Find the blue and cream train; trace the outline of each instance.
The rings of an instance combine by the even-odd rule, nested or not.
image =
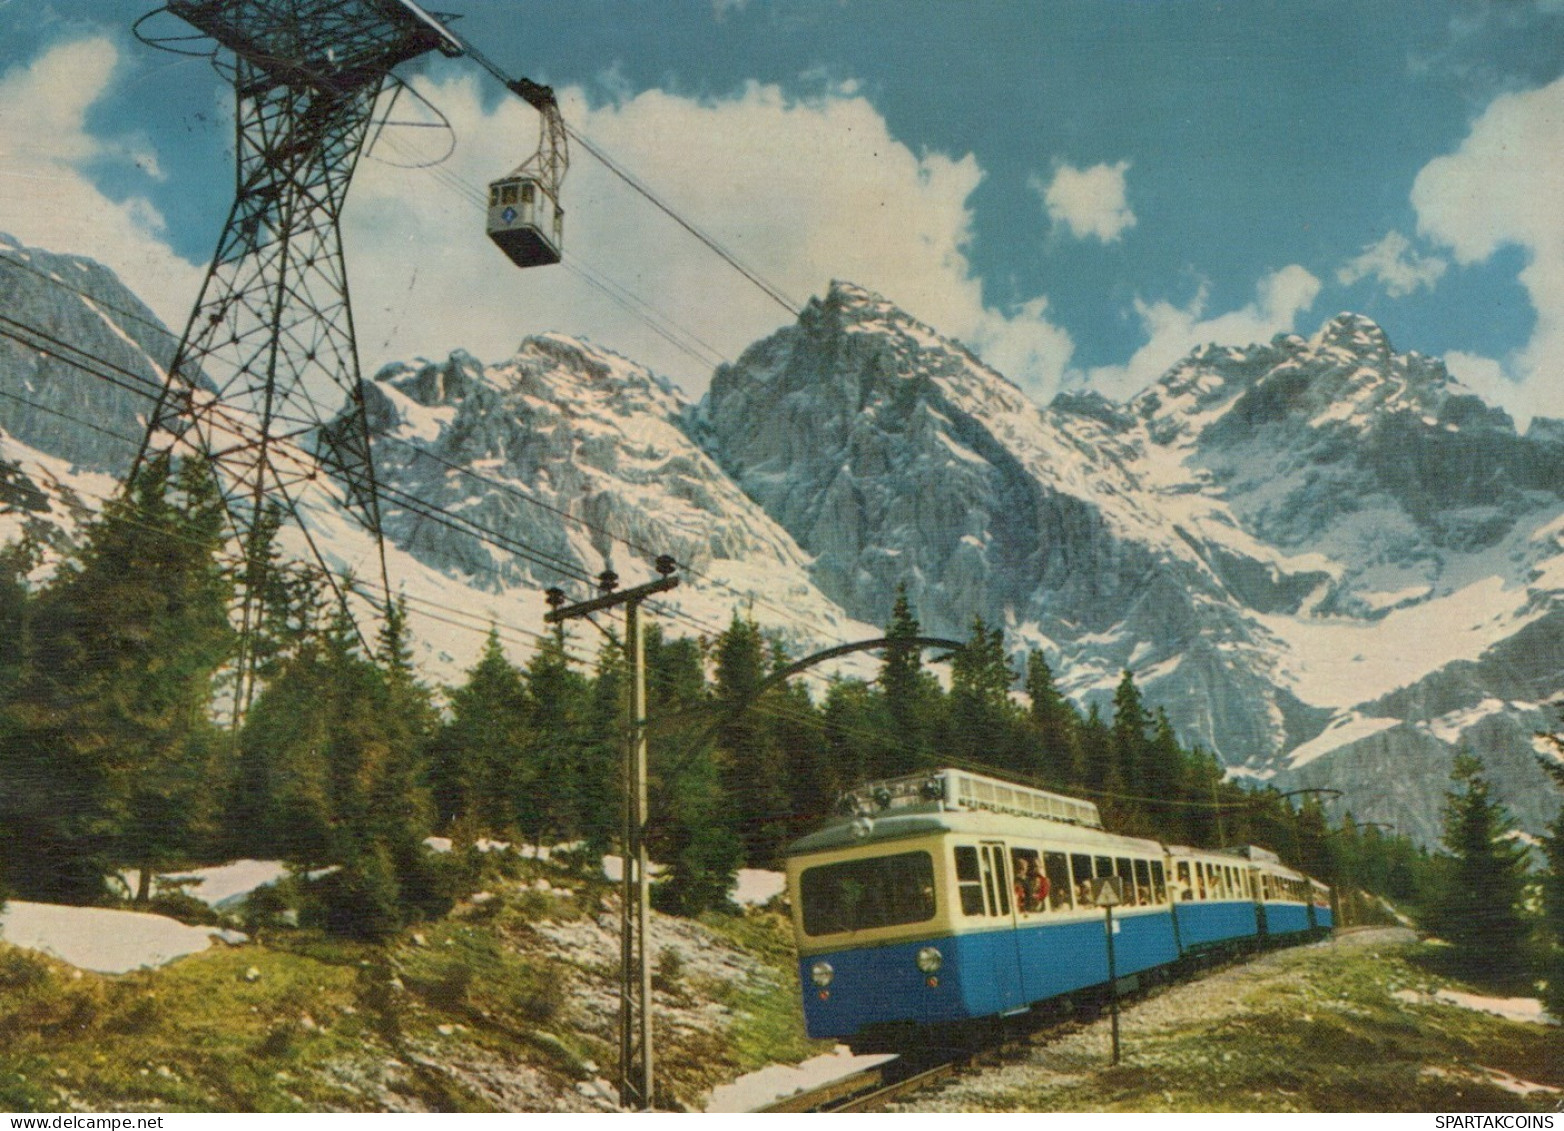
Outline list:
[[[1106,916],[1090,897],[1094,882],[1113,875],[1123,900],[1112,915],[1115,973],[1130,983],[1203,952],[1269,942],[1301,941],[1333,929],[1329,888],[1283,865],[1275,854],[1258,847],[1221,851],[1169,846],[1104,830],[1095,804],[959,770],[949,769],[869,784],[844,796],[841,815],[788,848],[788,879],[808,1033],[845,1041],[860,1050],[904,1047],[920,1031],[1008,1016],[1075,995],[1105,992],[1109,978]]]

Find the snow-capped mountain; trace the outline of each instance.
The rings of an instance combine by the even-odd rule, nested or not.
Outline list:
[[[737,607],[783,635],[795,652],[876,636],[904,582],[929,633],[964,637],[974,616],[1004,627],[1012,649],[1042,648],[1064,688],[1080,700],[1107,697],[1126,667],[1187,740],[1217,751],[1234,771],[1290,789],[1329,785],[1347,794],[1336,806],[1431,842],[1453,753],[1467,747],[1486,760],[1502,795],[1529,828],[1541,827],[1555,807],[1535,761],[1534,732],[1557,722],[1551,703],[1564,691],[1564,424],[1537,420],[1524,435],[1429,358],[1397,352],[1372,322],[1342,314],[1313,337],[1196,350],[1126,405],[1075,392],[1042,409],[968,351],[874,294],[840,282],[788,326],[719,370],[699,405],[630,360],[559,334],[526,338],[513,357],[487,366],[466,354],[390,366],[365,383],[392,583],[405,593],[430,676],[454,680],[494,622],[518,654],[541,626],[542,590],[567,578],[572,598],[590,595],[585,579],[612,567],[634,585],[663,552],[683,564],[685,582],[659,611],[672,634],[718,630]],[[173,340],[103,267],[0,241],[0,395],[0,541],[29,521],[63,532],[98,503],[129,462],[148,402],[137,383],[159,380]],[[316,543],[331,562],[364,578],[378,569],[369,538],[324,496],[303,506]]]
[[[589,344],[554,334],[526,338],[513,358],[486,368],[468,354],[455,352],[445,362],[389,366],[365,387],[378,476],[387,489],[382,514],[387,538],[429,565],[484,591],[530,590],[614,568],[630,585],[653,577],[648,565],[657,555],[670,554],[682,568],[684,585],[657,602],[672,613],[670,633],[718,632],[739,606],[797,647],[876,635],[872,626],[853,624],[810,580],[811,561],[788,534],[743,493],[681,427],[687,402],[643,367]]]
[[[0,429],[17,441],[82,468],[119,475],[128,470],[143,434],[141,424],[166,376],[164,370],[178,342],[154,315],[109,269],[91,260],[29,248],[0,231],[0,389]]]
[[[839,283],[799,319],[719,371],[694,423],[723,467],[814,555],[821,588],[857,617],[883,619],[897,582],[906,582],[929,629],[960,634],[974,613],[1005,627],[1013,648],[1040,647],[1076,697],[1107,696],[1123,668],[1133,670],[1151,702],[1165,705],[1185,739],[1212,747],[1237,771],[1289,789],[1328,784],[1349,794],[1340,806],[1431,841],[1454,750],[1468,746],[1486,758],[1516,814],[1536,828],[1555,808],[1535,762],[1534,732],[1555,722],[1547,703],[1564,689],[1564,642],[1554,624],[1561,582],[1560,426],[1540,420],[1522,437],[1507,417],[1455,383],[1437,360],[1395,352],[1378,326],[1348,314],[1332,320],[1311,340],[1286,335],[1263,347],[1198,349],[1126,406],[1077,392],[1042,410],[981,361],[876,295]]]

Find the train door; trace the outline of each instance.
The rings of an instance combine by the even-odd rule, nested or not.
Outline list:
[[[1013,898],[1013,880],[1009,868],[1009,854],[1003,842],[985,841],[980,844],[979,854],[986,907],[991,922],[1005,924],[1006,930],[991,932],[985,942],[992,944],[983,948],[988,956],[984,963],[991,967],[994,983],[999,995],[998,1011],[1006,1011],[1023,1008],[1027,1005],[1022,989],[1017,913]]]

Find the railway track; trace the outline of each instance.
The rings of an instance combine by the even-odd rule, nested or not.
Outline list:
[[[779,1099],[755,1110],[768,1113],[793,1112],[861,1112],[875,1110],[897,1098],[954,1075],[967,1065],[967,1058],[955,1057],[911,1073],[898,1068],[899,1060],[831,1081],[816,1088]]]

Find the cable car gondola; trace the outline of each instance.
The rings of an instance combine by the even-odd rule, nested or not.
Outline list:
[[[560,263],[563,245],[563,211],[559,203],[559,192],[568,164],[565,127],[551,88],[520,78],[507,84],[511,90],[536,108],[541,116],[540,144],[537,152],[512,172],[490,184],[487,217],[487,234],[516,265],[522,268]]]

